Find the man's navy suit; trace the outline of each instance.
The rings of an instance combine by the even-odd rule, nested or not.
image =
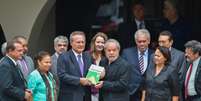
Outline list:
[[[59,101],[90,101],[90,87],[85,87],[80,84],[80,79],[82,76],[80,70],[79,65],[77,61],[76,57],[71,49],[70,51],[62,53],[59,57],[57,63],[57,73],[60,80],[60,88],[59,97]],[[82,53],[82,57],[84,65],[84,71],[83,76],[85,77],[87,73],[89,66],[90,68],[91,63],[91,59],[89,54],[85,52],[86,53]]]
[[[122,53],[122,58],[123,58],[131,64],[130,74],[129,85],[129,91],[130,95],[136,94],[138,95],[140,88],[141,87],[143,82],[144,82],[144,76],[141,74],[139,64],[138,56],[138,52],[137,47],[133,47],[125,49],[124,49]],[[151,54],[153,53],[153,50],[148,49],[148,65],[149,63]],[[137,101],[140,100],[136,95],[137,98],[136,99]]]
[[[1,74],[0,81],[0,101],[25,101],[24,96],[25,98],[25,88],[26,90],[25,84],[25,80],[22,74],[19,70],[21,69],[14,64],[14,63],[9,57],[5,56],[0,62],[0,76]]]

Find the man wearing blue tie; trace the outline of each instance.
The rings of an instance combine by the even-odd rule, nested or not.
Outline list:
[[[91,96],[90,93],[90,88],[91,82],[85,78],[85,77],[92,62],[91,61],[89,53],[85,52],[84,52],[86,40],[84,32],[79,31],[75,31],[71,33],[70,38],[70,44],[72,47],[72,49],[67,52],[62,53],[59,57],[57,63],[57,72],[60,82],[60,88],[59,97],[59,101],[67,101],[65,100],[72,101],[90,101]]]

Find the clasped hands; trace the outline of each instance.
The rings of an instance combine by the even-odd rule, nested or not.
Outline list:
[[[84,86],[93,86],[98,89],[102,88],[103,84],[103,81],[100,81],[98,84],[94,85],[91,83],[91,81],[85,78],[80,78],[80,84]]]
[[[84,86],[93,86],[98,89],[102,88],[103,84],[103,81],[101,81],[97,84],[96,85],[92,84],[93,83],[89,80],[85,78],[80,78],[80,84]],[[101,79],[103,79],[105,76],[105,68],[102,73],[101,71],[100,78]]]

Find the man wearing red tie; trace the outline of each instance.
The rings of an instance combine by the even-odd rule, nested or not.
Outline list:
[[[184,72],[184,83],[183,81],[184,86],[182,87],[184,87],[184,91],[183,91],[184,93],[185,101],[201,101],[201,78],[200,80],[201,76],[201,59],[200,61],[201,55],[201,43],[195,40],[191,40],[193,41],[188,41],[185,45],[185,53],[187,61],[186,71],[185,69]]]

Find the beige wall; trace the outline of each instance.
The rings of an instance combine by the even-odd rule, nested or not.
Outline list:
[[[35,21],[41,10],[48,0],[0,0],[0,22],[1,24],[7,40],[11,39],[13,36],[18,35],[23,35],[29,38],[33,26]]]

